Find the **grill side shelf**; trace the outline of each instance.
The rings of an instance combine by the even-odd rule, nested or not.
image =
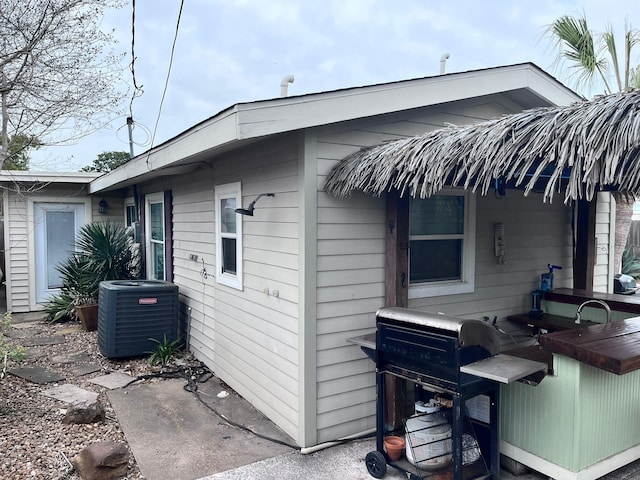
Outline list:
[[[483,360],[459,367],[461,372],[503,383],[508,384],[524,378],[537,372],[543,372],[546,374],[548,369],[547,364],[505,354],[499,354]]]

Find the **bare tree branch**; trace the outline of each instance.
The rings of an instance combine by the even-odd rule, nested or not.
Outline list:
[[[106,123],[106,119],[122,108],[121,103],[125,96],[120,79],[124,65],[120,65],[123,57],[113,54],[115,41],[110,32],[101,31],[100,24],[105,9],[120,7],[120,0],[2,0],[0,7],[0,105],[2,117],[1,128],[0,168],[7,157],[12,138],[36,138],[46,146],[82,136]]]

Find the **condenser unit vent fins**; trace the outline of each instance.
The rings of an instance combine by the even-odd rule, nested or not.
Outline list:
[[[156,350],[158,345],[153,339],[163,343],[165,337],[169,342],[177,339],[179,301],[177,285],[168,282],[151,280],[121,281],[105,281],[100,283],[99,298],[98,343],[101,354],[109,358],[114,358],[146,355]]]

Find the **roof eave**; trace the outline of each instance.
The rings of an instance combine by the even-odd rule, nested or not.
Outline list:
[[[580,99],[575,93],[532,63],[520,64],[388,83],[326,92],[236,104],[205,121],[185,131],[168,141],[134,158],[122,166],[92,182],[89,191],[95,193],[130,185],[168,174],[167,168],[213,155],[222,150],[226,150],[243,141],[296,130],[416,108],[525,88],[529,89],[550,105],[564,105]]]
[[[0,170],[0,182],[21,182],[44,183],[61,183],[84,184],[88,184],[103,174],[99,172],[68,172],[46,171],[29,171],[7,170]]]

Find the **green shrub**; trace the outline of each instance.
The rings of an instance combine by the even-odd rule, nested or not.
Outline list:
[[[148,339],[158,344],[156,349],[154,352],[150,352],[151,354],[149,361],[151,365],[159,365],[162,367],[166,367],[173,357],[177,355],[181,350],[180,346],[181,342],[180,338],[173,341],[169,342],[165,334],[164,337],[163,342],[153,338]]]
[[[640,278],[640,260],[636,257],[632,248],[626,247],[623,253],[622,260],[621,273],[624,274],[629,275],[635,278]]]

